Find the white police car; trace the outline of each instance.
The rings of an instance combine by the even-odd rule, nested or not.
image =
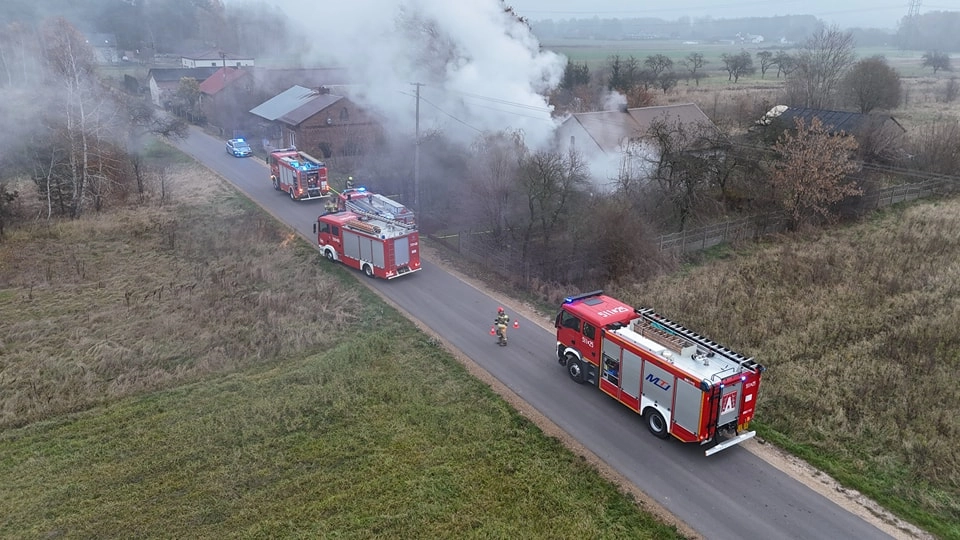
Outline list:
[[[226,152],[236,157],[247,157],[252,155],[252,150],[248,143],[242,138],[232,139],[226,141]]]

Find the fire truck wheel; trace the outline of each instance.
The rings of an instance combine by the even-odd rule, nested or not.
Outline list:
[[[297,200],[295,193],[293,188],[291,188],[289,192],[290,198],[295,201]]]
[[[583,377],[583,371],[582,366],[580,361],[574,357],[568,355],[567,363],[567,367],[568,373],[573,381],[579,384],[582,384],[584,380]]]
[[[366,276],[370,278],[374,278],[374,274],[373,269],[371,265],[368,264],[364,266],[363,271]]]
[[[647,410],[645,416],[648,428],[652,434],[659,438],[664,439],[668,437],[668,432],[666,423],[662,415],[653,408]]]
[[[328,249],[324,251],[324,254],[327,260],[334,262],[335,258],[332,250]]]

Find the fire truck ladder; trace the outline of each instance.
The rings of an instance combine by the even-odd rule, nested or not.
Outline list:
[[[355,228],[371,234],[379,234],[381,231],[380,227],[366,222],[361,221],[357,219],[353,219],[346,222],[345,224],[353,228]]]
[[[763,366],[751,358],[746,357],[727,348],[715,342],[657,314],[650,308],[636,309],[636,313],[655,328],[660,327],[678,336],[686,339],[702,347],[708,351],[721,354],[736,362],[743,368],[755,372],[764,370]]]
[[[417,228],[414,225],[392,218],[387,217],[377,213],[369,211],[357,204],[349,200],[345,201],[346,209],[360,216],[378,220],[410,230]]]

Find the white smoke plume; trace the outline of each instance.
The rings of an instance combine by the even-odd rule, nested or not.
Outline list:
[[[562,56],[542,49],[527,26],[507,11],[502,0],[348,0],[318,3],[314,0],[276,0],[308,37],[304,50],[296,52],[303,67],[344,67],[357,86],[348,92],[352,100],[386,118],[388,127],[397,135],[414,133],[416,83],[421,83],[420,131],[441,130],[445,135],[465,141],[484,131],[523,130],[528,144],[535,147],[549,139],[555,127],[544,94],[559,83],[566,61]]]

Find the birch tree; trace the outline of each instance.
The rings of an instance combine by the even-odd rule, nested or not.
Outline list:
[[[78,30],[62,17],[46,22],[42,30],[44,58],[57,85],[62,89],[60,108],[61,118],[53,121],[62,121],[68,145],[70,192],[69,215],[75,218],[82,215],[90,165],[93,125],[96,119],[96,111],[91,101],[92,93],[91,77],[95,54]]]

